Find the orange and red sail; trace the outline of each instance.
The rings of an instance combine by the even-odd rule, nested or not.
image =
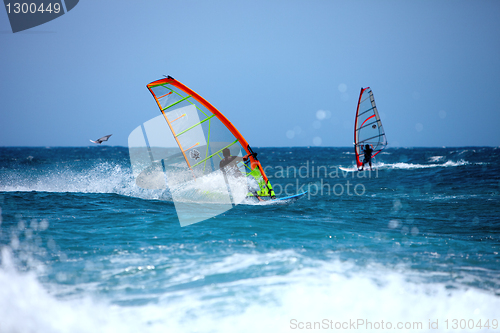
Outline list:
[[[169,76],[169,77],[154,81],[148,84],[147,87],[153,96],[172,133],[181,152],[187,167],[192,171],[195,178],[218,170],[219,164],[223,157],[222,152],[225,148],[230,149],[232,155],[250,155],[250,164],[241,166],[246,176],[255,178],[261,190],[257,192],[259,196],[274,197],[274,192],[262,166],[246,140],[228,119],[217,109],[200,95],[180,82]]]

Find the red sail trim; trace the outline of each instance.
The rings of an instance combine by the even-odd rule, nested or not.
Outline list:
[[[155,99],[161,111],[162,108],[161,105],[152,90],[153,87],[162,85],[166,84],[170,84],[175,87],[183,91],[189,95],[200,103],[205,107],[221,121],[229,130],[239,142],[248,154],[251,154],[248,148],[249,144],[241,134],[227,118],[218,110],[214,106],[188,87],[171,77],[157,80],[147,84],[147,87]],[[251,166],[252,170],[256,167],[258,167],[266,183],[268,183],[268,179],[259,161],[255,159],[252,155],[250,155]]]
[[[367,121],[372,118],[375,117],[375,114],[373,115],[368,118],[361,124],[360,128],[363,127],[363,126],[366,122]]]
[[[171,92],[165,94],[161,96],[157,97],[159,99],[171,94],[172,94],[172,90]]]

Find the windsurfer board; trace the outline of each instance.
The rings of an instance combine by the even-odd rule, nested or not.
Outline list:
[[[345,172],[355,172],[359,171],[358,168],[351,168],[339,167],[339,169]]]
[[[290,196],[282,198],[278,198],[274,200],[283,201],[287,201],[289,203],[295,202],[296,201],[302,197],[306,194],[307,194],[307,191],[304,192]]]
[[[253,197],[249,197],[241,203],[239,204],[248,205],[287,205],[295,202],[307,194],[307,191],[301,193],[281,198],[272,199],[261,201],[257,201],[257,199]]]
[[[371,172],[369,171],[374,171],[378,170],[378,169],[374,167],[370,170],[370,168],[369,167],[364,169],[364,170],[359,169],[355,167],[349,168],[339,167],[340,170],[344,172],[361,172],[366,171]]]

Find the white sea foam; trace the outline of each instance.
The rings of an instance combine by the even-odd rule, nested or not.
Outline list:
[[[116,193],[125,186],[131,185],[132,177],[129,169],[125,169],[118,165],[105,162],[97,165],[85,171],[78,171],[71,169],[55,169],[47,170],[40,174],[35,174],[23,173],[12,170],[7,180],[0,185],[0,191],[33,191],[56,192],[104,193]]]
[[[437,162],[440,161],[444,159],[444,156],[433,156],[429,158],[429,161],[435,163],[433,162]]]
[[[0,185],[0,191],[11,192],[29,192],[34,191],[41,192],[64,193],[96,193],[117,194],[146,199],[153,199],[172,200],[169,191],[163,190],[145,190],[137,186],[134,178],[130,169],[113,163],[105,162],[96,165],[84,171],[79,171],[72,169],[53,169],[37,174],[25,173],[14,170],[9,171],[10,173]]]
[[[478,195],[474,194],[469,194],[463,195],[465,194],[457,195],[447,195],[437,194],[433,195],[427,195],[419,200],[430,201],[436,200],[437,201],[443,200],[441,201],[458,200],[469,200],[469,199],[478,197]]]
[[[436,168],[441,167],[456,167],[460,166],[469,165],[469,162],[462,160],[456,162],[452,161],[448,161],[444,163],[439,164],[435,163],[429,164],[418,164],[401,162],[395,163],[387,163],[381,162],[373,163],[372,166],[373,169],[402,169],[406,170],[415,169]],[[352,171],[356,171],[358,167],[351,165],[346,167],[349,169],[352,169]],[[368,170],[369,169],[368,165],[365,165],[365,169]],[[474,163],[477,164],[482,164],[480,163]]]
[[[444,163],[439,164],[435,163],[429,164],[418,164],[401,162],[385,164],[386,163],[375,163],[374,166],[375,167],[383,169],[385,168],[396,169],[420,169],[427,168],[450,167],[455,167],[462,166],[471,164],[468,161],[460,160],[458,161],[447,161]]]
[[[500,299],[491,294],[473,288],[449,290],[442,284],[408,282],[403,268],[396,270],[373,265],[362,270],[349,263],[337,261],[327,262],[310,259],[290,250],[259,254],[236,254],[217,262],[185,267],[185,274],[177,278],[193,281],[244,270],[254,267],[266,267],[270,265],[293,264],[304,267],[287,273],[226,281],[221,280],[199,287],[193,287],[156,295],[159,301],[137,306],[121,306],[112,304],[113,299],[84,296],[67,300],[54,297],[33,273],[19,273],[11,265],[8,251],[4,249],[0,277],[0,302],[1,332],[253,332],[294,332],[293,323],[321,322],[325,319],[340,323],[361,320],[380,323],[422,323],[422,329],[405,330],[423,332],[437,332],[429,328],[429,321],[439,320],[439,331],[445,331],[444,320],[463,319],[483,322],[497,318]],[[373,331],[360,325],[356,331],[364,332]],[[58,288],[54,284],[50,290]],[[87,285],[80,285],[84,290]]]
[[[146,199],[157,199],[173,201],[172,194],[177,202],[210,203],[224,203],[228,201],[228,186],[225,181],[221,181],[223,175],[214,173],[200,178],[195,182],[183,181],[182,176],[178,174],[170,189],[145,190],[137,186],[131,170],[115,164],[106,162],[97,165],[84,172],[70,169],[53,170],[37,175],[21,173],[12,170],[6,181],[0,183],[0,191],[11,192],[29,192],[33,191],[59,193],[102,193],[117,194]],[[247,196],[247,182],[245,178],[235,179],[230,178],[231,195],[234,201],[240,203]],[[248,205],[286,204],[286,201],[274,202],[258,202],[244,201]],[[192,180],[192,173],[189,173],[187,179]],[[211,192],[209,196],[203,193]]]
[[[17,191],[22,192],[34,191],[60,193],[110,193],[149,199],[157,199],[172,200],[172,192],[175,196],[177,201],[194,202],[225,202],[227,196],[228,188],[220,173],[215,173],[199,178],[194,182],[183,179],[185,175],[177,174],[169,189],[145,190],[136,185],[131,169],[114,164],[106,162],[97,165],[83,172],[70,169],[53,169],[40,174],[19,173],[13,170],[7,179],[0,184],[0,191],[11,192]],[[245,177],[240,180],[230,178],[231,194],[236,202],[242,201],[247,193],[247,183]],[[192,173],[189,172],[186,179],[193,180]],[[209,196],[203,194],[208,192],[212,194]],[[222,199],[216,199],[219,193]]]

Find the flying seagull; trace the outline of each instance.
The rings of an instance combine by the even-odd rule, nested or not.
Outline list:
[[[105,141],[108,141],[109,137],[113,134],[109,135],[108,135],[100,138],[95,141],[91,140],[90,141],[97,144],[100,144]]]

